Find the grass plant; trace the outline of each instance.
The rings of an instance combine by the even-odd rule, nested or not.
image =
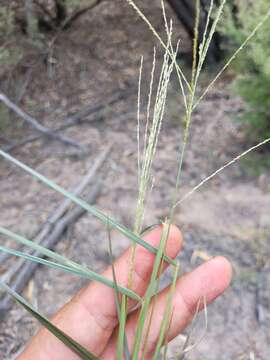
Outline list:
[[[158,359],[163,345],[167,343],[166,335],[173,315],[172,301],[179,272],[179,263],[166,256],[164,252],[171,224],[173,223],[176,207],[196,192],[207,182],[231,165],[255,149],[266,144],[270,139],[266,139],[239,155],[202,181],[180,200],[178,195],[181,184],[182,167],[186,148],[188,144],[190,127],[192,123],[192,116],[194,111],[224,71],[269,18],[270,12],[259,23],[241,46],[206,88],[198,95],[198,87],[200,77],[213,36],[221,19],[226,0],[221,1],[214,12],[214,1],[211,0],[205,29],[201,44],[198,37],[200,1],[196,0],[197,14],[195,24],[195,36],[193,46],[193,63],[190,76],[185,75],[177,61],[176,57],[179,51],[179,41],[175,47],[172,43],[173,26],[171,21],[167,19],[164,2],[161,0],[161,5],[167,37],[165,42],[133,0],[126,0],[147,25],[164,50],[164,56],[156,91],[154,91],[154,81],[156,74],[156,50],[154,50],[146,118],[142,121],[140,111],[141,86],[143,69],[143,58],[141,62],[139,77],[137,130],[138,150],[138,197],[133,230],[127,228],[100,210],[84,201],[28,166],[0,149],[0,156],[25,171],[31,176],[35,178],[81,207],[102,222],[109,229],[115,229],[120,233],[130,239],[133,249],[130,261],[129,287],[125,288],[118,285],[115,273],[113,268],[113,281],[110,281],[86,267],[72,261],[62,255],[47,249],[7,229],[0,227],[0,234],[28,248],[46,256],[46,260],[38,256],[31,255],[1,245],[0,250],[49,267],[71,273],[81,277],[100,282],[114,289],[115,293],[115,300],[119,318],[119,329],[117,351],[117,359],[142,359],[146,357],[145,348],[151,323],[155,301],[159,288],[160,270],[166,261],[172,268],[173,278],[167,300],[167,305],[153,357],[153,359]],[[155,249],[141,238],[146,203],[148,195],[152,185],[152,167],[156,152],[165,112],[167,96],[172,71],[176,71],[181,96],[185,110],[185,127],[183,136],[179,138],[179,149],[178,169],[168,216],[164,222],[159,247]],[[139,244],[156,255],[150,282],[145,295],[142,298],[130,290],[136,252],[136,246]],[[90,353],[58,329],[29,304],[19,295],[15,293],[4,281],[0,285],[8,293],[44,326],[75,352],[83,359],[97,359],[94,355]],[[140,306],[140,313],[135,335],[135,341],[132,349],[128,348],[125,331],[127,312],[128,299],[136,300]],[[182,358],[189,351],[193,349],[194,345],[188,343],[183,351]],[[110,255],[112,259],[112,245],[109,235],[109,243]],[[144,128],[144,138],[140,138],[142,125]],[[210,19],[214,14],[215,18],[211,25]],[[166,359],[166,346],[162,357]],[[207,321],[206,305],[205,316]],[[146,336],[143,335],[146,328]]]

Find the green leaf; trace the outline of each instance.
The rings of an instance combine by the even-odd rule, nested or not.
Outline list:
[[[116,307],[118,316],[119,324],[119,330],[117,346],[117,359],[122,359],[123,350],[124,348],[125,356],[125,360],[130,360],[131,358],[125,331],[125,328],[127,312],[123,313],[123,305],[122,307],[119,300],[120,296],[119,287],[117,281],[113,258],[112,244],[109,226],[108,228],[109,250],[109,252],[112,268],[113,281],[115,285],[115,290],[114,294]],[[126,305],[127,299],[125,295],[124,295],[122,299],[122,303],[124,302]]]
[[[46,318],[40,314],[37,310],[22,297],[11,289],[9,286],[0,280],[0,286],[15,300],[22,306],[46,328],[55,336],[74,352],[84,360],[98,360],[98,358],[83,347],[74,340],[59,329],[54,325]]]
[[[57,263],[38,257],[34,255],[27,254],[17,250],[1,246],[0,247],[0,251],[2,251],[37,263],[45,265],[52,268],[65,271],[81,277],[86,278],[92,281],[96,281],[115,289],[115,283],[106,278],[101,275],[90,270],[85,267],[79,265],[70,261],[70,263],[62,264]],[[30,243],[29,246],[33,245],[34,243],[28,240],[1,227],[0,228],[0,234],[3,234],[9,237],[18,242],[26,244]],[[68,260],[63,257],[39,245],[38,246],[38,251],[42,254],[49,257],[56,260],[63,259]],[[129,289],[119,286],[118,287],[119,292],[126,295],[135,300],[140,302],[141,298],[135,293]],[[35,243],[35,248],[37,245]]]
[[[24,237],[9,230],[5,228],[0,226],[0,234],[4,235],[12,239],[18,243],[31,248],[33,250],[37,251],[50,258],[58,261],[64,264],[72,267],[75,268],[81,269],[83,267],[82,266],[57,253],[38,244],[33,241],[29,240]]]
[[[156,256],[150,280],[140,312],[136,330],[135,337],[135,341],[133,349],[132,360],[136,360],[138,359],[141,346],[142,342],[143,331],[149,307],[150,307],[151,301],[156,292],[157,279],[161,263],[162,263],[162,257],[166,244],[168,237],[170,225],[166,223],[164,223],[160,242],[157,256]]]
[[[176,283],[178,278],[179,270],[179,264],[175,267],[174,271],[173,280],[167,298],[167,302],[164,315],[159,334],[159,336],[154,355],[153,356],[153,360],[157,360],[159,356],[162,347],[165,342],[165,348],[166,346],[166,333],[169,331],[170,323],[173,313],[173,298],[175,293],[176,287]]]
[[[101,211],[84,201],[47,178],[10,155],[0,149],[0,155],[9,161],[16,165],[36,178],[51,188],[68,198],[73,202],[80,206],[87,211],[100,220],[103,224],[108,225],[112,228],[116,229],[125,236],[136,243],[142,246],[152,253],[157,254],[158,250],[146,242],[127,228],[101,212]],[[172,265],[176,265],[176,262],[165,255],[163,255],[165,260]]]

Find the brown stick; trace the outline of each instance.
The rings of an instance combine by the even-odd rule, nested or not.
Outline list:
[[[112,96],[106,103],[102,103],[95,106],[94,107],[90,105],[87,106],[77,113],[73,115],[68,117],[64,120],[64,124],[57,128],[52,131],[55,133],[68,129],[68,128],[82,124],[86,122],[84,119],[89,116],[101,112],[108,107],[109,107],[120,101],[125,99],[129,96],[134,93],[133,89],[129,89],[122,91],[117,94]],[[9,152],[28,143],[36,141],[40,139],[43,136],[39,134],[37,135],[33,135],[26,138],[18,142],[9,144],[3,148],[4,151]],[[94,122],[98,121],[97,117],[87,122]]]
[[[21,118],[37,131],[50,138],[54,140],[60,141],[66,145],[72,146],[81,150],[82,150],[82,146],[73,140],[70,139],[66,137],[56,133],[52,130],[47,128],[42,125],[35,119],[27,114],[15,104],[5,95],[2,93],[0,93],[0,101],[2,101],[9,109],[13,111]]]
[[[72,14],[71,15],[61,26],[61,29],[65,30],[69,28],[70,28],[74,21],[75,21],[85,13],[90,10],[99,5],[102,1],[103,0],[95,0],[93,3],[88,6],[84,8],[80,9]]]

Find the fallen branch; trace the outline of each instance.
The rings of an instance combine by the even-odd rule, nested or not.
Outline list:
[[[56,225],[51,233],[42,244],[45,247],[52,250],[59,241],[61,237],[68,227],[75,222],[84,214],[85,210],[78,206],[76,206],[71,210],[63,217],[59,221]],[[4,274],[5,282],[9,278],[14,277],[14,275],[17,275],[14,281],[10,287],[15,291],[21,293],[24,289],[38,267],[39,265],[38,263],[23,261],[23,266],[16,266],[16,272],[12,268],[9,274]],[[11,307],[13,302],[9,295],[5,295],[0,302],[0,318],[2,318]],[[101,184],[97,183],[92,189],[86,198],[89,203],[94,203],[100,192],[101,188]],[[44,256],[37,252],[33,252],[34,256],[42,257]]]
[[[95,0],[93,3],[86,7],[78,10],[72,14],[71,14],[69,18],[67,18],[65,22],[61,25],[61,29],[64,30],[66,30],[71,27],[71,26],[77,19],[90,10],[99,5],[102,1],[103,0]]]
[[[49,249],[53,249],[60,239],[62,235],[69,225],[73,223],[84,213],[83,209],[78,206],[69,211],[70,207],[72,203],[69,199],[65,199],[48,218],[34,238],[33,241]],[[28,262],[21,257],[11,269],[2,275],[2,277],[5,281],[9,282],[13,280],[12,287],[15,291],[20,292],[23,290],[39,264]],[[95,177],[97,172],[103,164],[107,157],[112,147],[110,143],[98,157],[91,168],[78,185],[73,191],[74,195],[78,196],[82,194]],[[89,203],[94,203],[101,189],[101,186],[98,182],[92,189],[86,198]],[[7,295],[0,300],[0,318],[9,309],[12,303]],[[9,258],[9,254],[1,253],[1,262],[5,261]],[[37,256],[41,256],[35,251],[28,251],[28,253]]]
[[[61,6],[61,17],[59,12],[55,16],[49,11],[45,5],[36,0],[34,0],[34,4],[42,11],[45,16],[49,19],[47,20],[43,17],[39,16],[38,19],[39,23],[45,25],[48,30],[53,30],[57,32],[55,38],[63,31],[69,29],[76,20],[84,14],[98,5],[103,1],[101,0],[95,0],[89,5],[83,8],[75,10],[70,16],[66,16],[66,8]],[[60,10],[59,6],[56,7]],[[55,42],[54,38],[53,42]]]
[[[15,104],[5,95],[2,93],[0,93],[0,101],[2,101],[9,109],[13,111],[21,118],[37,131],[41,133],[42,135],[52,139],[55,140],[59,141],[65,144],[66,145],[72,146],[81,150],[82,150],[82,146],[75,141],[56,133],[52,130],[47,128],[42,125],[35,119],[27,114]]]
[[[68,117],[64,120],[64,124],[57,128],[53,130],[54,134],[72,127],[77,126],[86,122],[94,122],[98,121],[97,117],[96,117],[90,121],[83,120],[91,115],[99,113],[106,109],[108,107],[112,106],[118,102],[125,99],[135,92],[133,89],[130,89],[119,92],[118,94],[114,95],[105,103],[99,104],[95,106],[88,105],[80,111],[73,115]],[[17,142],[9,144],[3,148],[4,151],[9,152],[17,148],[38,140],[43,136],[39,134],[37,135],[33,135],[26,138]]]
[[[69,199],[65,199],[52,213],[47,219],[35,236],[33,241],[38,244],[43,244],[43,242],[47,237],[50,233],[56,224],[65,214],[69,209],[73,202]],[[83,178],[77,187],[71,191],[75,196],[80,196],[89,184],[91,183],[97,172],[103,164],[107,157],[112,147],[112,144],[109,144],[102,153],[98,156],[93,165],[88,172]],[[4,264],[12,255],[5,253],[0,253],[0,265]],[[7,281],[9,279],[4,279]],[[24,261],[23,259],[20,260]]]

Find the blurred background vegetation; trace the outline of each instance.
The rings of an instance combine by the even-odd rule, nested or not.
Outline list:
[[[2,0],[0,7],[0,71],[1,91],[12,97],[18,104],[23,96],[27,81],[21,80],[20,73],[27,71],[37,63],[41,61],[49,66],[54,61],[51,50],[60,33],[70,29],[79,17],[99,4],[101,0],[86,1],[72,0]],[[246,123],[246,132],[251,141],[262,140],[270,135],[270,100],[269,91],[270,69],[269,57],[270,51],[270,39],[269,34],[270,26],[269,21],[264,30],[257,34],[255,40],[248,47],[248,51],[243,52],[238,58],[234,66],[234,74],[233,91],[244,99],[246,103],[245,111],[238,117],[241,122]],[[269,0],[258,0],[254,2],[242,0],[229,0],[223,19],[218,31],[213,40],[208,57],[208,70],[216,63],[222,62],[240,46],[248,35],[265,14],[269,6]],[[191,39],[194,35],[195,2],[186,0],[168,0],[168,2],[185,28]],[[206,21],[210,0],[201,0],[200,29],[199,37],[202,38],[204,26]],[[0,105],[0,125],[2,132],[9,122],[8,113],[4,107]]]
[[[240,116],[240,120],[248,123],[248,134],[251,138],[261,140],[270,136],[270,64],[269,60],[270,54],[270,23],[266,22],[263,30],[257,33],[254,40],[248,46],[247,51],[241,53],[234,64],[236,79],[234,83],[234,91],[238,94],[246,101],[247,105],[246,111]],[[224,47],[227,53],[231,53],[237,49],[244,41],[269,10],[270,0],[260,0],[254,1],[238,0],[236,10],[234,11],[233,5],[228,5],[225,12],[223,20],[220,27],[220,31],[226,39]]]

